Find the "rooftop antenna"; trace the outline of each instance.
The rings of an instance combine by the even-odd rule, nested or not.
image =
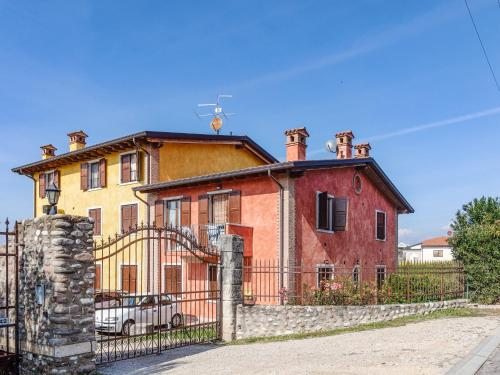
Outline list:
[[[194,111],[198,118],[201,120],[202,117],[213,117],[210,123],[210,127],[215,131],[217,135],[219,134],[223,124],[223,118],[227,119],[231,116],[236,114],[234,113],[228,113],[224,112],[220,102],[222,98],[232,98],[232,95],[224,94],[218,94],[216,103],[202,103],[197,105],[198,108],[203,107],[213,107],[213,113],[199,114],[195,109]]]

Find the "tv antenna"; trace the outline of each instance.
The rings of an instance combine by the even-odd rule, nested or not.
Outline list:
[[[234,113],[228,113],[224,112],[220,102],[222,98],[232,98],[232,95],[224,94],[218,94],[216,103],[202,103],[197,105],[198,108],[203,107],[213,107],[213,113],[199,114],[196,110],[194,111],[198,118],[201,120],[202,117],[213,117],[210,123],[210,127],[218,134],[219,134],[223,124],[223,118],[227,119],[231,116],[236,114]]]

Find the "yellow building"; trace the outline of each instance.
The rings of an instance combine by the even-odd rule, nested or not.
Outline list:
[[[273,163],[278,161],[247,136],[212,135],[145,131],[91,146],[86,145],[87,136],[83,131],[68,133],[69,141],[69,151],[56,156],[57,148],[52,145],[42,146],[42,160],[14,168],[13,172],[25,175],[34,181],[34,217],[47,213],[49,207],[46,195],[46,188],[54,184],[61,190],[56,212],[73,215],[89,216],[95,219],[95,239],[104,241],[136,225],[153,222],[154,202],[148,202],[148,198],[134,193],[132,188],[143,184],[147,184]],[[140,263],[141,259],[133,259],[133,254],[127,253],[122,256],[135,264]],[[107,282],[107,287],[120,288],[120,282],[116,281],[116,285]],[[139,274],[135,278],[143,278]]]

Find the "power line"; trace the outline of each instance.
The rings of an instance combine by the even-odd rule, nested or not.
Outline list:
[[[472,23],[481,46],[486,60],[488,65],[494,81],[499,92],[500,92],[500,85],[497,79],[491,64],[484,45],[481,38],[477,27],[471,11],[467,0],[464,0]],[[499,2],[499,7],[500,5],[500,0],[498,0]]]

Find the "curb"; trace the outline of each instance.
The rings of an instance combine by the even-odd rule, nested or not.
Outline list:
[[[464,358],[452,367],[446,374],[449,375],[474,375],[479,370],[489,357],[496,349],[500,344],[500,326],[494,331],[493,335],[485,338]]]

